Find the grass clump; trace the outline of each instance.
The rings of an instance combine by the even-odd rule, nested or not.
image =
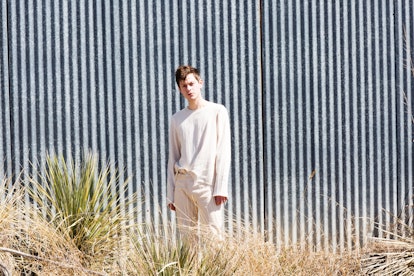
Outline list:
[[[126,189],[127,181],[120,183],[119,175],[116,169],[108,164],[100,168],[97,155],[86,152],[78,164],[73,161],[66,162],[63,156],[51,155],[46,156],[46,164],[44,172],[37,177],[30,178],[32,186],[29,191],[38,208],[39,212],[44,215],[63,237],[70,241],[85,255],[95,259],[100,257],[107,262],[115,257],[114,253],[123,242],[128,221],[132,221],[132,215],[126,213],[128,205],[132,204],[135,195],[125,198],[124,193]]]
[[[4,179],[0,185],[0,275],[99,275],[99,273],[91,270],[84,267],[83,263],[82,253],[69,241],[62,236],[56,229],[35,210],[26,204],[25,199],[25,190],[18,182],[11,184],[10,179]]]

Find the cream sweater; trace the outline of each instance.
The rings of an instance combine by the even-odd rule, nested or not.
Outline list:
[[[231,155],[231,139],[229,118],[227,110],[223,105],[210,102],[207,102],[207,105],[196,110],[191,110],[187,107],[179,111],[172,116],[170,124],[169,137],[169,153],[167,179],[167,203],[174,203],[175,175],[179,170],[191,174],[196,182],[202,184],[212,185],[213,196],[223,196],[228,197],[228,181],[230,169]]]

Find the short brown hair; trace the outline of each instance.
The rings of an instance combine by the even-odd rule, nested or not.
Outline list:
[[[199,70],[197,68],[187,65],[182,65],[177,68],[175,73],[176,81],[177,85],[179,85],[179,82],[186,79],[186,78],[189,74],[193,74],[195,78],[199,81],[201,80],[201,78]]]

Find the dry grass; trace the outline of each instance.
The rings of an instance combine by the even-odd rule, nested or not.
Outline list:
[[[361,275],[360,266],[360,256],[359,252],[339,253],[334,254],[325,252],[298,251],[293,249],[284,249],[280,255],[276,275]]]
[[[208,242],[208,235],[202,235],[203,245],[199,247],[183,243],[175,238],[175,233],[171,224],[154,230],[153,225],[144,225],[136,226],[127,231],[115,241],[111,251],[90,257],[90,251],[83,252],[69,236],[62,233],[61,229],[44,218],[39,211],[26,203],[24,190],[18,182],[11,185],[7,179],[0,187],[0,265],[0,275],[160,275],[356,275],[359,270],[359,254],[337,254],[313,253],[307,250],[294,249],[294,247],[277,250],[274,244],[264,241],[262,237],[248,229],[242,231],[238,230],[238,236],[227,236],[222,243]]]
[[[60,188],[64,188],[68,185],[76,185],[72,188],[82,187],[70,181],[85,178],[78,176],[71,180],[71,176],[76,176],[76,170],[69,173],[65,172],[73,166],[63,166],[63,174],[58,173],[59,167],[53,166],[54,177],[49,177],[34,185],[37,189],[29,191],[36,200],[36,204],[28,204],[26,198],[28,193],[19,182],[13,183],[6,179],[0,186],[0,275],[158,275],[360,275],[360,252],[354,252],[333,254],[324,252],[313,252],[302,247],[292,247],[276,248],[275,244],[266,242],[260,234],[254,232],[251,228],[237,229],[235,234],[226,236],[222,242],[212,241],[208,231],[199,230],[200,243],[186,243],[176,237],[173,225],[161,225],[156,229],[154,224],[134,225],[127,226],[123,223],[114,223],[108,219],[97,221],[83,218],[92,214],[85,209],[91,210],[95,206],[102,206],[99,200],[89,207],[83,203],[80,214],[73,211],[80,208],[65,208],[73,206],[72,197],[87,198],[85,194],[78,194],[72,189],[62,191],[62,199],[59,205],[53,195],[57,190],[48,190],[52,193],[43,193],[64,179]],[[111,233],[108,239],[100,239],[101,235],[91,238],[83,230],[97,223]],[[87,247],[79,245],[79,236],[79,232],[84,238],[88,238]],[[69,223],[62,210],[73,210],[69,213],[69,218],[78,218]],[[101,175],[91,168],[86,170],[86,176]],[[92,183],[92,177],[87,180],[91,187],[100,187]],[[60,214],[57,218],[51,210],[44,208],[55,208],[55,213]],[[100,195],[110,191],[102,187]],[[64,164],[63,160],[55,160],[55,164]],[[86,188],[87,194],[91,195],[91,190]],[[98,181],[101,185],[109,181]],[[108,170],[104,170],[103,175],[107,175]],[[118,221],[125,221],[121,216]],[[66,197],[70,202],[64,203]],[[114,227],[119,229],[112,233]]]
[[[414,275],[414,243],[413,228],[401,221],[397,219],[398,223],[398,231],[384,233],[389,235],[385,238],[372,238],[367,246],[366,253],[361,257],[362,270],[365,275]]]
[[[93,272],[87,269],[82,265],[83,261],[81,252],[76,248],[72,242],[64,239],[53,226],[46,221],[35,211],[25,204],[23,189],[20,189],[18,183],[13,185],[13,190],[9,190],[10,185],[8,179],[1,184],[0,191],[1,198],[0,203],[0,262],[3,274],[8,275],[14,275],[34,273],[40,275],[58,275],[62,273],[66,274],[91,275]]]
[[[247,228],[242,231],[238,230],[238,235],[227,236],[221,243],[210,241],[208,236],[200,234],[203,245],[194,249],[194,245],[189,247],[178,240],[170,238],[175,235],[170,226],[157,231],[151,228],[135,236],[135,243],[134,270],[142,272],[147,275],[272,275],[360,275],[360,254],[356,252],[334,254],[322,252],[313,252],[295,247],[291,247],[278,250],[274,244],[265,241],[261,236]]]
[[[346,254],[340,254],[336,255],[310,252],[292,248],[286,248],[278,252],[274,244],[265,242],[259,235],[253,233],[248,229],[242,232],[243,238],[228,237],[221,243],[208,243],[197,249],[193,246],[186,245],[174,238],[174,229],[170,226],[164,227],[156,232],[151,225],[142,225],[136,228],[133,234],[121,237],[115,250],[107,255],[107,259],[101,257],[94,259],[89,257],[79,250],[73,241],[62,235],[58,229],[24,203],[23,190],[15,189],[12,193],[3,187],[1,194],[8,195],[0,200],[0,270],[5,275],[33,274],[38,275],[356,275],[359,268],[358,255]],[[12,187],[18,187],[17,183]]]

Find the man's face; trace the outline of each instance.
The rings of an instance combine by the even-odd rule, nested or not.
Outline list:
[[[187,79],[179,81],[179,89],[181,93],[185,98],[188,101],[194,101],[200,98],[201,96],[202,80],[197,80],[194,75],[195,74],[190,74],[185,78]]]

